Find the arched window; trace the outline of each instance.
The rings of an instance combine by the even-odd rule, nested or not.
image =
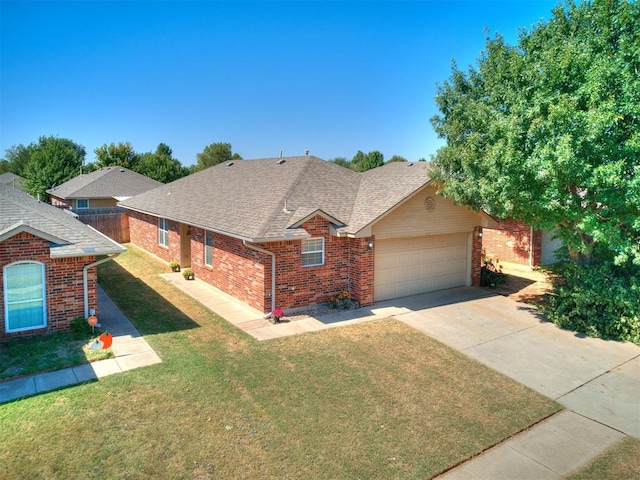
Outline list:
[[[5,331],[8,333],[46,327],[46,311],[45,266],[41,262],[26,262],[18,262],[5,266],[4,272]]]

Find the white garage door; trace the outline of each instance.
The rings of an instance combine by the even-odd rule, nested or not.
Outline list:
[[[468,233],[460,234],[435,235],[402,239],[378,240],[375,245],[375,265],[374,290],[375,301],[379,301],[460,286],[467,285]]]

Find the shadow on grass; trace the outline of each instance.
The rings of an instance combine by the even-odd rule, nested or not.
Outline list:
[[[200,326],[147,284],[140,278],[133,275],[127,270],[115,262],[108,262],[99,266],[99,284],[111,299],[138,329],[142,335],[150,335],[194,329]]]

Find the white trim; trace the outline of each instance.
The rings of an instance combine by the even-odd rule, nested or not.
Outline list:
[[[311,238],[302,240],[301,244],[302,248],[301,255],[301,266],[306,267],[323,266],[325,263],[325,241],[324,237],[313,237]],[[304,264],[304,259],[305,255],[318,254],[316,253],[321,253],[322,257],[320,263]],[[316,241],[320,240],[322,244],[320,249],[305,251],[305,244]]]
[[[29,261],[22,261],[14,262],[5,266],[3,269],[4,304],[5,318],[5,333],[14,333],[24,331],[46,328],[47,326],[47,304],[46,281],[46,277],[45,264],[41,262],[28,260]],[[7,269],[21,264],[34,264],[40,266],[42,274],[42,306],[43,322],[42,324],[26,327],[10,329],[9,306],[8,296],[9,294]],[[41,299],[32,299],[28,301],[35,301]]]

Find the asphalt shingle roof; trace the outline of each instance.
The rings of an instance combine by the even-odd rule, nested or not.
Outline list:
[[[164,184],[146,176],[120,166],[112,166],[103,168],[87,174],[81,174],[60,185],[47,190],[47,193],[63,199],[91,198],[129,198]]]
[[[304,230],[296,226],[298,222],[318,212],[335,219],[336,227],[347,234],[355,234],[429,182],[423,167],[416,164],[409,168],[407,163],[392,163],[364,173],[359,173],[312,156],[242,160],[215,166],[146,192],[119,203],[123,207],[205,228],[252,241],[281,239],[308,236]]]
[[[112,254],[126,251],[123,247],[96,230],[84,224],[73,216],[57,208],[45,203],[41,203],[24,192],[0,185],[0,241],[23,231],[29,232],[51,241],[51,257],[55,258]]]

